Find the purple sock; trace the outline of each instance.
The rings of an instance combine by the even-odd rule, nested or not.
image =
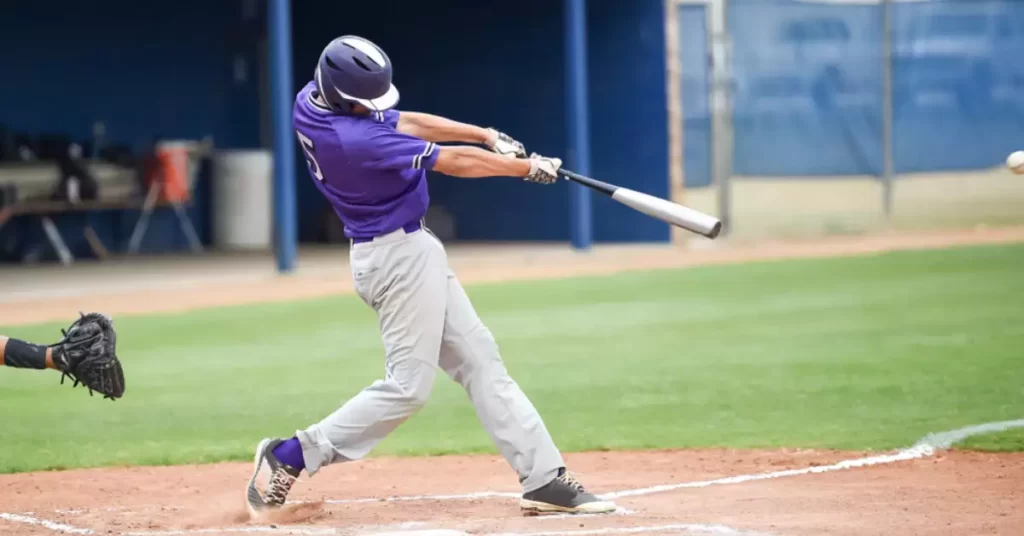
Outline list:
[[[285,441],[274,448],[272,452],[277,459],[290,466],[301,471],[305,468],[303,454],[301,445],[298,438],[294,437]]]

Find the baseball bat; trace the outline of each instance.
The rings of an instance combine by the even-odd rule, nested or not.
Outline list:
[[[701,212],[667,200],[626,188],[617,186],[581,175],[565,169],[561,169],[557,172],[564,178],[590,188],[606,195],[628,207],[658,219],[712,239],[716,238],[721,231],[722,223],[719,219]]]

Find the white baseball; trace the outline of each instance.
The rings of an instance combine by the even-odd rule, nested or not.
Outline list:
[[[1015,151],[1008,156],[1006,162],[1007,167],[1015,174],[1024,174],[1024,151]]]

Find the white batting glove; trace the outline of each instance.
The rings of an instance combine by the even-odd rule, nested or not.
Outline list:
[[[562,163],[561,159],[544,157],[534,153],[529,157],[530,165],[530,173],[523,179],[529,182],[533,182],[543,184],[551,184],[556,183],[559,177],[557,172],[561,167]]]
[[[489,137],[486,143],[490,150],[498,154],[515,158],[526,158],[526,153],[525,148],[523,144],[504,133],[492,128],[488,128]]]

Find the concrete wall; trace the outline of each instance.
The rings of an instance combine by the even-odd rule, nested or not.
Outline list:
[[[804,178],[735,177],[732,182],[731,237],[739,241],[861,233],[883,229],[958,228],[985,225],[993,226],[1024,223],[1024,178],[997,168],[975,172],[928,173],[901,175],[894,184],[892,219],[886,221],[882,200],[882,187],[875,177],[864,176],[830,177],[826,180],[810,180]],[[717,188],[689,189],[681,198],[686,205],[717,215]]]

